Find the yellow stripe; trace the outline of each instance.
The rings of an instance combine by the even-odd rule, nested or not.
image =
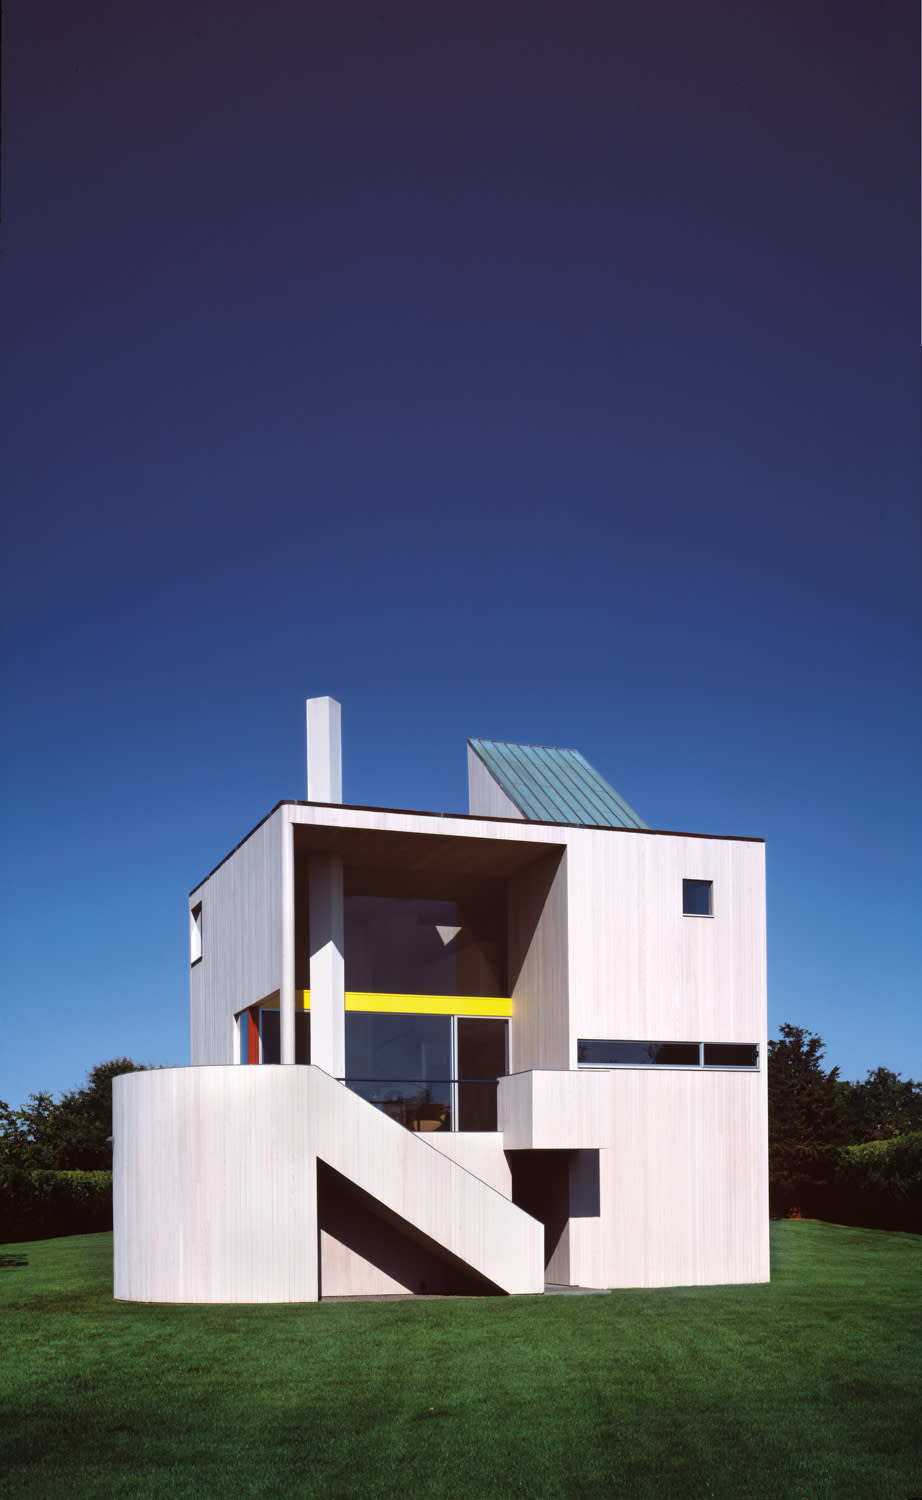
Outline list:
[[[345,992],[345,1009],[352,1011],[483,1016],[508,1018],[512,1016],[512,1000],[508,998],[402,994],[370,992]],[[298,990],[296,994],[296,1008],[307,1010],[311,1009],[310,990]],[[266,1003],[272,1008],[278,1008],[278,998],[276,997]]]
[[[507,998],[405,994],[388,994],[372,992],[345,992],[345,1007],[347,1011],[394,1012],[429,1014],[512,1017],[512,1000]]]

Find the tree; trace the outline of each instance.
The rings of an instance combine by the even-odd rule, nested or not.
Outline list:
[[[825,1048],[820,1036],[786,1023],[780,1027],[780,1039],[768,1041],[769,1145],[770,1192],[773,1212],[786,1212],[809,1201],[812,1190],[826,1186],[835,1176],[838,1149],[847,1139],[846,1111],[841,1096],[837,1067],[825,1072],[822,1064]]]
[[[888,1139],[922,1130],[922,1084],[902,1077],[888,1069],[881,1067],[868,1072],[863,1082],[840,1084],[840,1095],[845,1109],[849,1144]]]
[[[31,1094],[27,1103],[21,1110],[13,1110],[0,1100],[0,1166],[65,1170],[106,1170],[111,1168],[112,1100],[112,1079],[122,1074],[144,1070],[144,1066],[124,1057],[101,1063],[89,1071],[84,1088],[65,1092],[57,1104],[49,1092]]]

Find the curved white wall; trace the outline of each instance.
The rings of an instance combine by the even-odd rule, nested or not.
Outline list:
[[[314,1066],[217,1066],[126,1074],[114,1084],[114,1293],[118,1299],[173,1302],[276,1302],[317,1300],[320,1290],[316,1162],[324,1162],[423,1240],[504,1292],[543,1291],[542,1229],[500,1192],[425,1140],[395,1123]]]

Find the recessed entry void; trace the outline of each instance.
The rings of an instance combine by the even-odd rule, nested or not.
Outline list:
[[[571,1281],[569,1226],[572,1219],[599,1218],[601,1213],[600,1158],[598,1149],[549,1149],[545,1150],[511,1150],[506,1152],[512,1175],[512,1201],[544,1226],[545,1274],[547,1282],[566,1285]]]

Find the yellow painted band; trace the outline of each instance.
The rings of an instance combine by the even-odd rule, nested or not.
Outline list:
[[[394,1012],[430,1014],[512,1017],[512,1000],[507,998],[404,994],[388,994],[372,992],[345,992],[345,1007],[347,1011]]]
[[[510,1018],[512,1014],[512,1000],[508,998],[402,994],[370,992],[345,992],[345,1010],[387,1013],[403,1013],[461,1015]],[[310,990],[298,990],[296,994],[296,1008],[310,1010]],[[278,998],[266,1002],[273,1008],[278,1008]]]

